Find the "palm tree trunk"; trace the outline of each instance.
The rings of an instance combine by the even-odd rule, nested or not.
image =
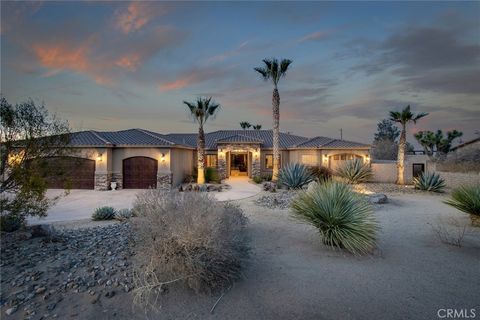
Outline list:
[[[397,184],[402,185],[406,184],[405,183],[404,178],[404,173],[406,142],[406,125],[403,125],[403,126],[400,137],[399,144],[397,160]]]
[[[197,140],[197,172],[197,183],[200,184],[204,184],[205,182],[204,166],[205,162],[205,137],[203,127],[201,124],[199,127],[199,132]]]
[[[279,123],[280,113],[279,109],[280,103],[280,98],[278,90],[276,86],[274,87],[272,100],[273,118],[273,164],[272,181],[277,181],[279,171],[280,167],[279,136]]]

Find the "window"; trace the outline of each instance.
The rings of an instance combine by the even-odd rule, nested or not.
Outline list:
[[[313,154],[305,154],[301,155],[301,163],[308,166],[316,166],[317,164],[317,156]]]
[[[207,155],[206,156],[206,167],[211,167],[215,168],[217,165],[217,155],[209,154]]]
[[[265,169],[273,169],[273,154],[266,154],[265,157]],[[281,167],[281,154],[280,156],[279,167]]]

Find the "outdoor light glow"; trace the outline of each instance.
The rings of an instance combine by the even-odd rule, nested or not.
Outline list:
[[[102,161],[102,156],[103,156],[100,152],[97,156],[96,160],[98,161]]]

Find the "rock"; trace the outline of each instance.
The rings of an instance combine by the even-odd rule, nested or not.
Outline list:
[[[104,297],[111,298],[115,295],[115,291],[111,290],[112,291],[107,291],[105,295],[106,296]]]
[[[277,183],[271,182],[264,182],[263,185],[263,190],[266,191],[272,192],[276,192],[277,187],[276,184]]]
[[[6,315],[10,315],[14,313],[18,310],[18,306],[16,305],[6,310],[5,313]]]
[[[309,183],[307,188],[307,192],[312,192],[317,185],[317,182],[313,181]]]
[[[37,294],[41,294],[45,292],[46,290],[46,288],[44,287],[39,287],[39,288],[35,290],[36,295]]]
[[[51,311],[55,309],[56,305],[56,303],[51,303],[47,305],[47,310]]]
[[[91,304],[95,304],[99,301],[100,297],[99,295],[94,295],[91,301]]]
[[[370,203],[375,204],[383,204],[388,202],[388,197],[384,194],[378,193],[376,194],[368,195],[368,199]]]

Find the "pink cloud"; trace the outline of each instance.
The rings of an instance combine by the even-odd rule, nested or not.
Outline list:
[[[317,41],[322,40],[330,36],[331,35],[331,31],[319,31],[306,35],[298,40],[299,42],[312,41]]]
[[[197,84],[202,82],[220,78],[226,75],[235,66],[231,66],[226,68],[208,68],[194,69],[187,71],[182,74],[174,81],[164,82],[159,85],[159,90],[163,92],[168,91],[181,89],[192,85]]]
[[[130,3],[126,9],[117,12],[115,19],[115,26],[119,29],[124,33],[127,34],[131,32],[139,30],[155,17],[163,15],[166,13],[166,9],[158,3],[152,2],[145,2],[135,1]]]

